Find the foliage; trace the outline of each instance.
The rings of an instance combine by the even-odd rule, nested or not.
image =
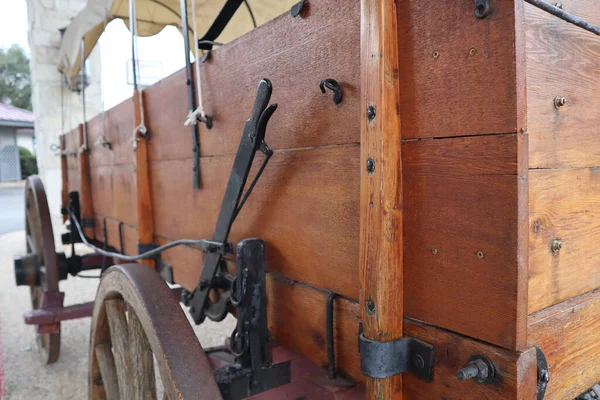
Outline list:
[[[29,60],[23,49],[16,44],[8,49],[0,49],[0,102],[2,102],[23,109],[32,110],[31,97],[31,83],[29,65]]]
[[[21,170],[22,179],[26,179],[28,176],[35,175],[38,173],[37,163],[36,156],[32,154],[29,150],[23,147],[19,146],[19,151]]]

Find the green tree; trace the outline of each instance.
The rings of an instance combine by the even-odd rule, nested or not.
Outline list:
[[[30,110],[32,109],[31,100],[31,83],[29,65],[29,60],[23,49],[16,44],[8,49],[0,49],[0,102],[12,105],[19,108]]]

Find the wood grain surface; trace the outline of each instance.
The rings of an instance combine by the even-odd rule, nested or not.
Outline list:
[[[520,31],[522,2],[507,0],[493,1],[494,12],[484,19],[477,19],[474,15],[474,3],[470,1],[427,1],[412,0],[398,2],[399,45],[401,50],[400,70],[402,126],[404,138],[417,138],[492,134],[517,132],[524,126],[525,100],[524,81],[521,75],[519,59],[523,57]]]
[[[518,161],[525,135],[509,134],[406,142],[402,144],[402,153],[404,173],[404,225],[405,315],[472,337],[512,349],[518,349],[525,345],[527,282],[526,263],[519,259],[521,214],[527,207],[519,202],[521,186],[528,187],[520,177],[523,168]]]
[[[598,95],[600,88],[600,39],[593,34],[557,18],[531,5],[526,5],[527,58],[528,128],[530,135],[530,168],[588,167],[600,165],[600,141],[598,141],[598,127],[600,123],[600,99]],[[565,2],[565,7],[577,6],[578,11],[586,10],[595,10],[596,20],[600,14],[600,3],[587,1]],[[558,96],[567,98],[567,104],[559,109],[554,107],[554,99]]]
[[[600,375],[600,366],[597,361],[600,356],[600,330],[598,329],[600,308],[600,291],[594,291],[589,293],[569,300],[529,316],[528,327],[528,342],[541,348],[548,360],[550,375],[550,381],[548,385],[545,399],[553,400],[572,399],[578,396],[598,382]]]

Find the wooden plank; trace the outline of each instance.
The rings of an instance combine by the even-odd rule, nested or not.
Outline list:
[[[80,145],[78,150],[80,183],[81,186],[79,196],[81,212],[81,216],[83,223],[83,233],[89,238],[93,238],[94,232],[94,228],[85,225],[85,220],[93,220],[93,212],[94,208],[91,184],[91,176],[89,160],[89,149],[85,147],[84,135],[85,135],[83,124],[79,124],[79,143]]]
[[[269,331],[278,343],[300,354],[324,368],[327,368],[326,314],[327,293],[303,284],[287,280],[269,273],[267,278],[268,314]],[[357,381],[361,382],[365,379],[360,370],[360,362],[358,350],[358,329],[360,318],[360,310],[358,304],[343,298],[337,298],[334,303],[334,315],[335,331],[334,336],[337,365],[342,374],[351,377]]]
[[[107,400],[119,400],[119,389],[117,376],[115,362],[110,343],[102,343],[95,346],[95,353],[102,378],[103,388],[104,386],[105,396]]]
[[[527,83],[530,143],[530,164],[532,168],[584,167],[600,165],[600,142],[597,138],[597,128],[600,123],[600,101],[598,97],[600,82],[597,78],[600,74],[600,41],[596,36],[530,5],[526,5],[527,55]],[[572,1],[565,5],[575,7],[579,11],[583,11],[589,5],[588,15],[600,16],[600,6],[597,2],[583,1]],[[558,96],[567,98],[567,105],[558,109],[554,105],[554,99]]]
[[[139,243],[143,245],[148,245],[154,243],[154,220],[151,191],[151,178],[150,169],[148,163],[148,136],[144,136],[139,132],[135,132],[135,139],[137,142],[135,154],[136,154],[136,178],[137,220]],[[134,109],[134,123],[136,127],[142,123],[143,101],[143,92],[136,90],[133,97]],[[145,259],[140,262],[149,266],[153,267],[155,263],[153,259]]]
[[[600,381],[600,365],[597,361],[600,356],[600,320],[597,316],[600,312],[600,291],[596,291],[574,298],[529,316],[528,327],[528,342],[541,348],[548,360],[550,373],[550,380],[547,390],[545,399],[554,400],[573,399],[595,384]]]
[[[244,238],[259,237],[267,243],[267,266],[270,271],[358,300],[359,214],[358,210],[359,194],[359,145],[347,145],[292,151],[276,151],[246,204],[233,225],[229,239],[235,243]],[[156,212],[156,234],[169,239],[212,237],[218,213],[233,160],[230,156],[201,158],[202,190],[193,191],[184,172],[192,166],[192,159],[151,162],[152,187],[151,191]],[[202,263],[173,262],[176,276],[184,279],[179,282],[190,290],[197,285]],[[166,253],[169,259],[176,260],[178,249]],[[263,158],[260,154],[252,170],[256,171]]]
[[[529,314],[600,287],[600,277],[597,272],[600,250],[596,244],[600,239],[600,206],[598,199],[600,192],[600,168],[555,170],[530,170],[530,249]],[[554,239],[561,239],[562,249],[557,252],[552,252],[551,245]]]
[[[109,300],[105,300],[105,305],[107,318],[110,331],[110,335],[117,373],[117,377],[119,386],[120,400],[126,400],[134,399],[133,394],[132,354],[129,350],[129,336],[125,311],[125,304],[123,300],[119,299],[113,299]]]
[[[137,227],[119,221],[109,216],[108,217],[97,213],[95,213],[95,238],[100,243],[104,243],[105,238],[103,230],[104,222],[106,219],[107,235],[107,244],[119,252],[124,250],[124,254],[131,255],[137,254],[137,246],[138,240]],[[122,225],[121,228],[123,243],[123,249],[121,247],[121,243],[119,229],[119,225]]]
[[[406,336],[410,336],[426,342],[434,346],[436,357],[436,361],[434,369],[434,380],[430,383],[424,382],[413,375],[407,374],[404,378],[404,396],[409,399],[439,399],[452,400],[475,399],[498,400],[527,400],[536,398],[537,378],[536,350],[530,347],[522,352],[508,350],[457,335],[450,332],[407,319],[404,330]],[[497,367],[500,378],[493,384],[479,384],[474,381],[459,381],[456,377],[457,371],[467,365],[469,358],[473,355],[483,355],[489,358]]]
[[[411,0],[398,2],[399,44],[402,51],[400,71],[402,127],[404,138],[416,138],[473,135],[517,132],[524,126],[525,100],[524,82],[520,76],[521,54],[519,25],[522,21],[519,13],[523,3],[510,0],[498,0],[493,3],[494,13],[481,20],[474,16],[474,1],[430,1]]]
[[[128,329],[130,345],[130,350],[133,355],[132,359],[133,391],[134,399],[152,400],[157,398],[156,393],[156,385],[154,369],[154,357],[147,337],[143,329],[142,325],[134,311],[130,309],[128,314]]]
[[[360,122],[357,116],[360,105],[360,4],[359,0],[341,1],[312,0],[309,13],[295,19],[287,13],[239,38],[226,46],[214,50],[208,62],[201,64],[203,103],[206,113],[215,120],[211,131],[200,125],[200,149],[203,156],[236,153],[245,121],[250,114],[258,81],[263,78],[269,78],[273,84],[272,102],[280,106],[269,123],[267,142],[272,149],[285,149],[360,142]],[[185,72],[182,70],[145,90],[146,119],[152,138],[149,143],[151,160],[160,160],[188,158],[192,156],[192,142],[189,128],[183,125],[188,112],[187,105]],[[323,95],[319,89],[320,81],[327,78],[335,78],[343,88],[343,102],[338,106],[333,103],[330,92]],[[186,185],[191,186],[192,169],[185,169]]]
[[[359,265],[361,314],[365,337],[370,340],[389,341],[399,339],[403,333],[404,298],[403,247],[402,177],[400,116],[397,103],[400,97],[398,69],[398,32],[396,2],[392,0],[362,0],[361,5],[361,139],[360,231],[360,252]],[[402,399],[402,375],[398,374],[382,379],[366,378],[366,399]]]
[[[404,231],[405,315],[471,337],[511,349],[519,349],[526,345],[527,287],[526,259],[522,260],[518,254],[528,250],[520,245],[521,225],[527,227],[522,214],[527,212],[526,204],[520,202],[521,191],[527,189],[527,182],[520,177],[524,168],[519,159],[520,153],[526,155],[522,148],[526,135],[500,135],[403,142],[402,151],[404,178]]]

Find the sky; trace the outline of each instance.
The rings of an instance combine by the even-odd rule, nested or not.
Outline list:
[[[104,33],[101,37],[99,43],[101,50],[102,93],[105,110],[118,104],[132,95],[132,86],[127,83],[127,74],[128,62],[131,58],[131,35],[122,20],[116,20],[108,24]],[[185,62],[182,36],[175,27],[167,27],[157,35],[147,38],[138,38],[138,55],[140,60],[153,67],[152,72],[160,71],[158,78],[165,77],[184,67]],[[17,43],[29,54],[28,36],[27,5],[26,0],[0,0],[0,48],[8,48]]]

